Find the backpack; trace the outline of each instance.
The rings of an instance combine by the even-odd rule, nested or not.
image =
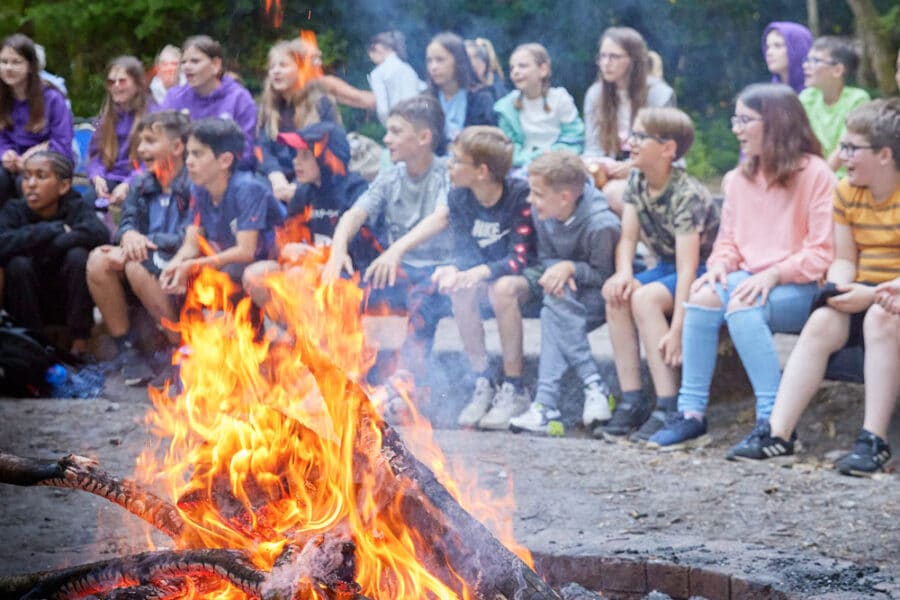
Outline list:
[[[56,348],[40,335],[26,328],[17,325],[5,311],[0,310],[0,396],[25,397],[50,397],[51,386],[47,381],[47,370],[55,364],[64,363],[72,364],[74,357]]]

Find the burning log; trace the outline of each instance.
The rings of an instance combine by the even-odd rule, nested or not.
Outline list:
[[[72,454],[66,455],[54,462],[44,462],[0,452],[0,483],[22,486],[44,486],[79,489],[97,495],[117,504],[155,527],[174,540],[179,538],[183,530],[184,524],[175,507],[157,496],[140,488],[135,482],[113,476],[101,469],[96,461]]]

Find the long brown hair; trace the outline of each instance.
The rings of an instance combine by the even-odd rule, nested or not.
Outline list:
[[[541,79],[541,92],[543,100],[543,110],[548,113],[552,111],[547,100],[547,95],[549,91],[552,72],[552,62],[549,53],[543,45],[536,43],[527,43],[518,46],[513,52],[511,56],[519,52],[527,52],[532,58],[537,66],[546,64],[548,68],[547,75]],[[520,91],[514,102],[514,108],[520,112],[523,108],[524,93]]]
[[[611,27],[604,31],[597,46],[602,45],[603,39],[608,39],[622,48],[630,59],[627,90],[631,108],[631,124],[633,124],[637,111],[646,104],[648,93],[647,77],[648,73],[648,52],[646,43],[640,33],[630,27]],[[609,155],[615,157],[621,150],[621,143],[618,133],[618,112],[620,108],[616,82],[605,81],[599,71],[598,80],[601,87],[601,98],[595,109],[595,117],[600,126],[599,137],[600,147]]]
[[[28,73],[26,83],[26,94],[29,110],[29,116],[25,129],[33,133],[40,133],[46,125],[43,91],[44,84],[40,77],[40,67],[34,43],[30,38],[22,34],[17,33],[6,37],[2,43],[2,48],[9,48],[25,59],[28,65]],[[0,80],[0,130],[11,129],[14,124],[12,118],[12,111],[15,98],[13,89]]]
[[[137,157],[138,136],[134,134],[138,128],[138,124],[147,108],[147,94],[144,87],[145,75],[142,64],[135,56],[119,56],[108,63],[107,74],[114,68],[118,67],[123,69],[128,77],[135,83],[137,91],[129,106],[125,108],[134,115],[133,123],[129,135],[129,157],[133,163]],[[111,94],[108,92],[99,114],[96,136],[99,141],[96,150],[100,153],[101,160],[107,169],[111,169],[115,164],[119,151],[119,144],[116,129],[120,116],[112,100]]]
[[[762,153],[758,156],[745,158],[741,166],[743,174],[750,179],[754,178],[760,170],[771,179],[773,185],[786,186],[793,174],[803,166],[805,155],[810,154],[822,156],[821,145],[812,130],[807,115],[794,90],[786,84],[761,83],[749,85],[740,93],[737,100],[752,110],[758,112],[762,118],[763,136]]]
[[[310,49],[308,43],[299,39],[277,42],[269,52],[268,57],[270,62],[276,54],[284,54],[297,64],[298,70],[298,82],[294,89],[282,94],[273,89],[270,80],[267,75],[259,108],[257,130],[264,130],[269,138],[275,139],[279,131],[280,117],[280,105],[287,104],[293,108],[293,126],[298,130],[321,120],[317,105],[328,94],[319,79],[322,75],[321,67],[313,64],[309,59]]]
[[[182,56],[188,49],[193,47],[211,59],[219,59],[222,64],[216,78],[221,80],[225,73],[223,48],[220,43],[207,35],[196,35],[186,39],[182,47]]]

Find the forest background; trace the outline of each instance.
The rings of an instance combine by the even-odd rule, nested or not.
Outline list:
[[[736,165],[738,149],[728,123],[735,96],[745,84],[769,80],[761,48],[761,33],[768,22],[788,20],[803,23],[817,34],[856,36],[862,41],[863,61],[856,83],[877,97],[897,93],[893,66],[900,39],[900,4],[893,0],[458,0],[325,0],[306,2],[267,0],[223,0],[215,3],[192,0],[3,0],[0,10],[0,36],[23,31],[46,48],[48,70],[66,79],[75,116],[89,118],[97,113],[103,98],[107,61],[120,54],[134,54],[150,67],[158,50],[168,43],[180,44],[188,36],[205,32],[221,42],[226,52],[226,68],[238,72],[251,92],[258,96],[265,75],[267,51],[276,40],[297,36],[302,28],[316,32],[327,70],[366,90],[366,75],[373,67],[365,53],[369,39],[378,32],[396,28],[406,35],[411,65],[424,77],[424,49],[433,34],[450,29],[466,38],[485,37],[493,41],[505,70],[510,52],[520,43],[538,41],[547,47],[553,59],[553,84],[569,89],[580,108],[585,91],[598,75],[594,62],[599,34],[610,25],[635,27],[662,57],[667,82],[675,88],[679,106],[691,114],[698,129],[697,141],[688,157],[689,170],[702,178],[713,178]],[[344,109],[344,125],[380,139],[380,125],[372,113]]]

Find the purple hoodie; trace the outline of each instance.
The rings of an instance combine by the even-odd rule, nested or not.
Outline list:
[[[762,50],[764,58],[766,53],[766,39],[770,31],[776,30],[783,36],[787,49],[789,82],[782,82],[777,74],[772,76],[772,82],[788,83],[798,94],[805,88],[805,78],[802,65],[813,42],[812,33],[804,26],[794,22],[771,22],[765,29],[762,36]]]
[[[64,97],[54,86],[45,85],[43,89],[45,126],[40,132],[34,133],[26,129],[30,110],[27,101],[14,100],[12,111],[13,125],[11,129],[0,130],[0,155],[10,149],[15,150],[20,155],[33,146],[49,141],[49,149],[57,152],[74,161],[72,145],[73,137],[73,117]]]
[[[257,115],[257,107],[249,92],[230,77],[224,75],[219,86],[209,96],[201,96],[188,84],[176,86],[169,90],[158,110],[175,110],[187,113],[192,120],[210,117],[230,118],[234,120],[245,134],[245,144],[242,162],[253,162],[253,144]]]
[[[103,161],[99,145],[98,130],[92,135],[88,150],[89,161],[86,169],[89,180],[93,181],[94,177],[99,176],[117,183],[131,180],[133,168],[129,155],[129,146],[131,130],[135,117],[135,112],[122,112],[116,111],[118,119],[115,129],[118,142],[118,153],[112,168],[107,169]]]

